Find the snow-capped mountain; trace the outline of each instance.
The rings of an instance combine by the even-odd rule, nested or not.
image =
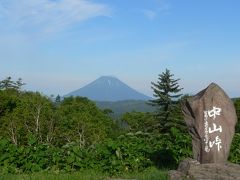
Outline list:
[[[102,76],[89,84],[81,88],[66,95],[67,96],[83,96],[95,101],[113,101],[132,100],[148,100],[152,98],[150,97],[149,97],[135,90],[116,78],[111,76]]]

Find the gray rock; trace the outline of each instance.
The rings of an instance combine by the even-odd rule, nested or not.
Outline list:
[[[174,170],[170,170],[168,173],[168,179],[173,180],[180,180],[185,178],[186,180],[186,175],[185,175],[182,173],[178,171]]]
[[[195,160],[189,158],[187,159],[186,159],[180,163],[177,171],[169,171],[168,175],[170,180],[188,180],[192,179],[197,180],[239,180],[240,178],[240,165],[235,164],[227,162],[225,163],[215,163],[201,164]]]
[[[235,126],[237,119],[236,112],[232,101],[220,87],[212,82],[208,87],[191,98],[186,100],[182,107],[186,123],[188,127],[189,132],[192,136],[192,140],[194,159],[202,163],[223,163],[227,161],[233,136],[235,131]]]

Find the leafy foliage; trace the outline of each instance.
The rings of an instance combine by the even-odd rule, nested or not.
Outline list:
[[[231,147],[230,153],[229,160],[234,163],[240,164],[240,135],[239,133],[235,133]]]
[[[86,98],[78,97],[74,98],[70,97],[64,99],[59,106],[57,112],[59,119],[59,130],[61,133],[61,137],[62,141],[73,142],[78,142],[79,146],[82,147],[93,144],[100,141],[106,137],[111,133],[111,129],[113,122],[104,112],[99,110],[94,103],[90,101]]]
[[[234,102],[235,107],[237,116],[238,117],[238,121],[236,127],[237,128],[235,128],[237,133],[240,133],[240,99],[236,99]]]
[[[38,92],[33,92],[21,91],[22,81],[16,83],[9,78],[1,81],[0,98],[0,175],[11,173],[15,174],[48,171],[57,173],[62,172],[67,173],[84,170],[92,170],[103,173],[106,173],[112,176],[127,173],[141,172],[154,166],[160,168],[175,168],[182,159],[187,157],[192,156],[191,143],[191,137],[179,127],[184,127],[183,119],[180,107],[180,103],[185,97],[176,101],[177,94],[171,96],[171,92],[175,93],[180,90],[177,84],[177,80],[171,80],[172,75],[167,70],[161,77],[167,76],[170,80],[165,79],[166,84],[162,83],[163,87],[176,88],[168,93],[166,99],[163,98],[158,102],[166,100],[165,104],[159,104],[159,114],[169,116],[157,116],[153,113],[145,112],[129,112],[123,115],[119,121],[114,121],[110,116],[111,112],[109,109],[103,110],[98,109],[94,102],[82,97],[69,97],[62,100],[59,95],[53,103],[51,98],[45,96]],[[237,133],[234,138],[230,156],[230,160],[236,163],[240,163],[240,135]],[[235,105],[239,119],[240,103],[236,100]],[[162,131],[158,132],[159,122],[161,122]],[[164,107],[168,102],[168,108]],[[160,97],[164,97],[164,92]],[[172,85],[168,86],[169,81]]]
[[[156,123],[156,121],[152,113],[136,112],[127,112],[129,113],[125,113],[121,118],[122,121],[127,123],[127,127],[128,131],[133,132],[139,132],[137,131],[147,132],[151,131],[151,126]]]
[[[57,145],[63,145],[67,142],[77,142],[81,146],[87,146],[100,141],[110,135],[112,131],[113,122],[105,113],[98,109],[94,103],[85,98],[75,97],[65,98],[63,101],[56,104],[49,99],[48,97],[44,96],[37,92],[19,92],[13,89],[0,91],[0,136],[9,138],[16,145],[26,145],[28,137],[32,135],[36,137],[39,143],[49,143]]]
[[[0,99],[9,98],[14,105],[11,109],[6,112],[4,116],[0,117],[1,122],[0,127],[1,131],[0,135],[10,138],[14,144],[18,145],[19,144],[25,144],[26,140],[29,135],[34,135],[38,138],[39,142],[45,142],[49,133],[49,129],[52,118],[53,110],[53,106],[51,101],[46,97],[41,95],[40,93],[24,92],[19,93],[17,92],[12,93],[9,97],[5,96],[8,95],[1,91],[0,95]]]
[[[93,169],[114,175],[130,172],[136,172],[141,171],[154,165],[154,164],[158,166],[169,164],[167,161],[158,161],[161,160],[166,160],[166,153],[174,166],[183,158],[191,155],[189,140],[186,136],[180,133],[176,130],[173,130],[173,135],[175,142],[171,140],[166,136],[156,136],[151,134],[138,132],[139,133],[130,133],[121,136],[115,140],[107,139],[103,142],[87,148],[80,148],[77,143],[70,143],[61,147],[57,147],[49,144],[39,144],[36,137],[33,136],[28,138],[28,145],[22,146],[16,146],[6,139],[0,139],[0,174],[13,173],[23,173],[37,172],[45,170],[60,172],[73,172],[79,170]],[[178,146],[174,145],[176,141],[179,145]]]

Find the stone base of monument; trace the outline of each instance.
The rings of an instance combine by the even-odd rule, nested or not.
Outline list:
[[[168,175],[170,180],[220,180],[240,180],[240,165],[231,163],[230,162],[224,163],[217,163],[201,164],[197,161],[190,158],[188,158],[184,160],[179,164],[178,170],[173,170],[169,171]]]

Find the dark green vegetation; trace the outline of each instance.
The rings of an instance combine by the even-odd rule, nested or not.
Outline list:
[[[13,180],[64,180],[83,180],[87,179],[92,180],[103,180],[110,179],[108,175],[101,172],[97,172],[93,170],[88,170],[86,171],[80,171],[72,173],[56,174],[47,172],[43,172],[28,174],[11,174],[3,175],[0,179]],[[134,173],[128,173],[121,176],[121,178],[128,179],[149,180],[167,180],[167,171],[165,170],[159,170],[156,168],[150,168],[142,172]]]
[[[0,82],[0,176],[9,179],[32,179],[33,175],[37,179],[54,179],[51,174],[65,174],[58,177],[62,178],[65,177],[70,179],[105,179],[112,176],[143,179],[166,179],[166,173],[167,169],[174,169],[183,158],[187,157],[191,157],[191,139],[184,126],[183,119],[180,109],[180,103],[183,98],[177,99],[171,98],[166,102],[170,103],[171,109],[162,109],[160,104],[156,107],[158,111],[153,113],[149,112],[129,112],[124,114],[119,121],[113,121],[109,115],[111,111],[98,109],[95,103],[85,98],[77,97],[69,97],[60,102],[58,97],[55,102],[49,98],[37,92],[30,92],[22,91],[21,88],[24,84],[20,79],[16,82],[12,81],[10,77]],[[230,160],[236,163],[240,163],[240,140],[239,127],[237,130],[232,146]],[[235,99],[235,104],[239,118],[240,112],[240,101]],[[163,122],[167,125],[168,129],[162,129],[158,124]],[[158,116],[160,113],[166,115],[169,111],[169,116]],[[23,174],[16,177],[8,174]],[[32,175],[25,175],[29,173],[35,173]]]
[[[181,106],[180,108],[181,98],[179,101],[179,98],[183,95],[178,93],[184,88],[180,88],[178,81],[181,79],[173,79],[174,75],[170,73],[170,72],[167,68],[163,73],[159,75],[158,80],[156,83],[152,82],[152,87],[154,94],[153,94],[155,98],[154,100],[150,100],[150,104],[155,107],[157,107],[157,110],[155,114],[155,119],[158,121],[156,125],[155,123],[155,128],[161,132],[162,133],[167,133],[170,131],[171,127],[174,127],[182,129],[186,129],[185,127],[185,123],[183,122],[183,118],[181,115]]]
[[[97,101],[96,104],[99,108],[103,110],[106,109],[110,109],[113,111],[111,115],[112,117],[117,118],[121,117],[124,114],[128,112],[134,112],[132,111],[139,112],[153,112],[157,109],[151,106],[152,105],[147,104],[147,101],[139,100],[125,100],[125,101],[107,102],[101,102]]]
[[[235,129],[236,129],[236,132],[240,133],[240,98],[236,98],[232,101],[234,101],[234,104],[235,106],[238,119],[238,121],[237,125]]]

